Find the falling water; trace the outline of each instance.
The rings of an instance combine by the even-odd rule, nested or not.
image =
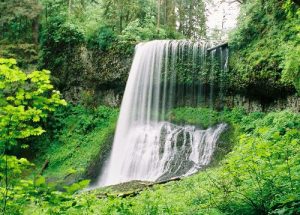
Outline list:
[[[204,87],[198,79],[198,72],[206,70],[207,50],[211,45],[207,43],[194,43],[187,41],[165,41],[153,41],[137,45],[134,59],[125,90],[113,145],[110,157],[103,169],[97,186],[104,186],[134,180],[158,181],[168,179],[176,176],[189,175],[209,164],[215,149],[218,138],[226,126],[222,124],[205,130],[190,126],[179,126],[168,122],[169,117],[168,113],[173,107],[190,104],[194,101],[202,101],[198,98],[203,96]],[[212,98],[213,85],[208,87]],[[182,65],[188,66],[188,70],[183,69]],[[182,71],[189,71],[183,75]],[[211,55],[216,55],[214,50]],[[186,76],[188,80],[182,79]]]

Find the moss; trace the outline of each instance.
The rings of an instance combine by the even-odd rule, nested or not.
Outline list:
[[[99,166],[108,153],[112,143],[118,111],[115,109],[104,107],[100,107],[94,110],[90,110],[82,107],[72,107],[67,110],[63,110],[55,116],[54,129],[52,136],[43,139],[49,141],[48,146],[40,151],[40,156],[34,161],[37,165],[37,170],[41,170],[42,166],[47,159],[49,162],[43,173],[48,182],[58,182],[64,184],[71,184],[86,178],[91,179],[95,178],[98,172],[94,168]]]
[[[168,115],[169,121],[170,119],[173,123],[180,124],[188,124],[197,126],[204,129],[215,125],[220,122],[218,112],[208,108],[200,108],[184,107],[180,107],[182,108],[177,108],[172,110]]]
[[[234,144],[237,140],[238,133],[237,129],[233,126],[232,125],[228,125],[225,131],[220,135],[216,149],[214,153],[214,155],[210,164],[209,163],[209,167],[213,167],[217,166],[222,159],[233,149]]]
[[[95,183],[97,180],[97,178],[100,174],[101,173],[104,162],[107,160],[111,151],[113,141],[114,137],[114,130],[113,132],[109,132],[109,133],[106,139],[101,146],[102,147],[98,150],[98,154],[95,153],[94,159],[93,157],[86,171],[85,175],[90,179],[91,179],[91,184]]]

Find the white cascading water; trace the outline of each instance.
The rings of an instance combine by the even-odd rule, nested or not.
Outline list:
[[[205,43],[193,43],[186,41],[172,41],[165,40],[161,41],[153,41],[137,45],[134,59],[127,83],[124,95],[112,149],[109,159],[105,165],[96,186],[105,186],[134,180],[153,181],[164,180],[178,176],[188,175],[193,173],[210,163],[213,154],[216,147],[216,143],[220,135],[227,125],[221,124],[206,130],[199,129],[194,126],[180,126],[167,122],[167,113],[173,107],[180,90],[176,84],[177,79],[176,68],[176,64],[182,56],[185,49],[192,50],[192,60],[203,65],[206,58],[206,53],[209,46]],[[202,89],[198,89],[200,95]]]

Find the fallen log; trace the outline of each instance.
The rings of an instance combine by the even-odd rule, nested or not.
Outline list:
[[[207,50],[208,52],[222,47],[223,48],[229,47],[228,46],[228,42],[223,43],[221,44],[208,49]]]

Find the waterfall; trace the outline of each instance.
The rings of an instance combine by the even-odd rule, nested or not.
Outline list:
[[[217,50],[211,52],[212,60],[208,60],[208,49],[212,45],[204,42],[194,43],[187,41],[175,41],[163,40],[143,43],[137,45],[133,62],[127,83],[122,103],[111,154],[103,169],[96,186],[104,186],[133,180],[156,181],[168,179],[176,176],[189,175],[208,165],[212,158],[218,138],[227,125],[221,124],[206,130],[187,125],[182,127],[168,122],[168,112],[174,107],[182,105],[199,105],[206,91],[198,71],[211,71],[205,67],[208,62],[212,62]],[[214,87],[212,83],[208,86],[210,102],[212,102]],[[212,78],[213,72],[203,78]]]

